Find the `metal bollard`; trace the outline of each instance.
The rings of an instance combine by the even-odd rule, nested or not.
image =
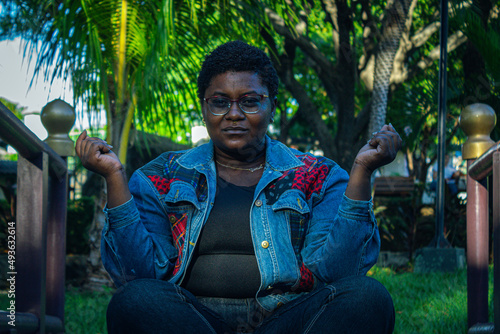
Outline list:
[[[467,178],[467,281],[468,328],[472,328],[476,323],[488,323],[488,265],[489,261],[488,240],[488,217],[489,213],[488,202],[488,192],[485,179],[481,181],[473,180],[468,173]],[[467,168],[494,144],[493,140],[489,136],[496,123],[496,115],[492,108],[484,104],[472,104],[463,109],[460,118],[460,126],[467,136],[467,141],[463,144],[462,153],[463,159],[467,160]]]

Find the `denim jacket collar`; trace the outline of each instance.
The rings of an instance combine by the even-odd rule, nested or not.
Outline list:
[[[293,153],[290,149],[283,144],[277,141],[272,141],[267,134],[265,138],[266,142],[266,168],[281,172],[304,165]],[[188,169],[195,169],[200,171],[204,169],[210,169],[214,164],[213,160],[214,152],[212,140],[208,143],[200,146],[186,152],[178,161],[179,164]]]

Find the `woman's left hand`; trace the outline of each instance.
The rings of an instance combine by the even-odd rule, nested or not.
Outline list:
[[[394,160],[399,149],[401,148],[402,142],[401,138],[392,125],[384,125],[380,131],[373,133],[373,137],[368,141],[366,145],[361,148],[356,157],[354,163],[363,167],[370,173],[372,173],[378,168],[390,163]]]

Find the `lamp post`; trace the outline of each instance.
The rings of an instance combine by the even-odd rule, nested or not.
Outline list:
[[[441,0],[441,11],[440,42],[439,76],[438,107],[438,160],[438,175],[436,193],[436,212],[435,235],[429,246],[437,248],[446,248],[451,247],[450,243],[446,240],[444,233],[444,165],[446,134],[446,113],[447,115],[446,104],[447,76],[447,44],[448,22],[448,0]]]

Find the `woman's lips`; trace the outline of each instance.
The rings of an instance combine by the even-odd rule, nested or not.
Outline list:
[[[248,130],[244,128],[240,127],[226,127],[228,128],[224,128],[222,131],[228,134],[241,134],[247,132]]]

